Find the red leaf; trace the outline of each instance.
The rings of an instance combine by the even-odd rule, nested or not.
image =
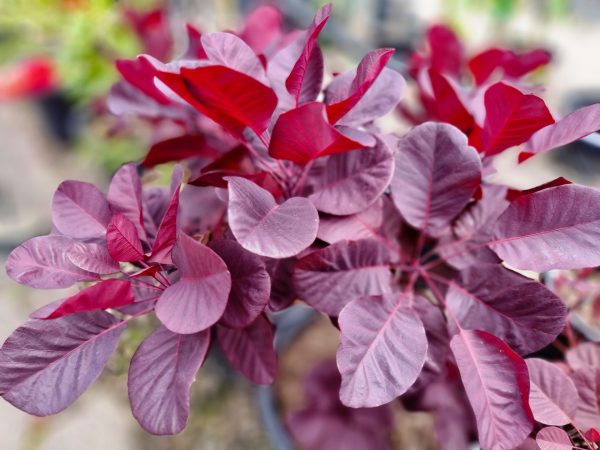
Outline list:
[[[123,306],[134,303],[135,299],[131,285],[129,281],[114,278],[101,281],[80,291],[76,294],[63,300],[59,300],[39,309],[31,315],[32,318],[41,319],[55,319],[67,315],[80,313],[86,311],[101,310]]]
[[[212,159],[217,157],[219,153],[217,150],[210,146],[205,137],[200,135],[184,135],[158,142],[151,147],[141,164],[145,167],[151,167],[168,162],[184,160],[188,158],[201,156]]]
[[[356,149],[363,148],[362,144],[348,138],[334,128],[327,120],[325,105],[319,102],[310,102],[280,115],[274,127],[269,148],[269,154],[275,158],[293,161],[300,165],[304,165],[310,161],[319,157],[332,154],[341,153]]]
[[[144,254],[140,240],[135,225],[123,214],[115,214],[112,218],[108,226],[106,236],[107,247],[110,254],[116,261],[138,261],[144,259]]]
[[[303,86],[309,67],[312,55],[314,51],[318,51],[318,45],[317,41],[319,34],[329,18],[333,4],[329,3],[318,10],[309,28],[306,33],[306,41],[299,57],[286,80],[285,84],[288,92],[295,98],[296,106],[300,104],[300,98],[303,91]]]
[[[496,83],[486,91],[484,100],[485,104],[486,114],[482,135],[484,150],[487,156],[495,155],[510,147],[524,143],[538,130],[555,122],[543,100],[535,95],[524,94],[517,89],[504,83]]]
[[[446,73],[455,76],[459,76],[461,71],[464,55],[464,49],[462,44],[454,32],[448,27],[441,25],[434,25],[429,28],[427,32],[427,37],[430,48],[431,56],[431,67],[436,71],[440,73]]]
[[[223,66],[216,66],[200,67],[192,69],[182,68],[180,74],[168,72],[158,72],[157,77],[182,98],[199,111],[219,124],[235,136],[241,136],[247,126],[258,134],[262,134],[266,129],[277,104],[277,98],[273,90],[248,75]]]
[[[541,66],[547,64],[551,58],[550,54],[546,50],[538,49],[520,55],[508,50],[493,48],[484,51],[476,55],[469,60],[468,65],[477,85],[482,85],[492,74],[497,69],[502,69],[507,76],[515,78],[519,78]]]
[[[474,126],[474,120],[461,101],[452,85],[445,76],[431,69],[430,68],[429,73],[431,84],[435,99],[435,104],[437,111],[438,117],[441,121],[450,123],[458,128],[466,134],[470,133]]]
[[[155,67],[147,56],[141,55],[132,60],[117,60],[115,63],[117,69],[125,80],[130,84],[160,104],[165,105],[172,103],[170,99],[165,96],[154,84],[154,78],[157,72]]]
[[[358,66],[356,75],[353,81],[347,98],[339,102],[327,106],[327,115],[330,123],[334,124],[340,120],[343,116],[351,110],[366,93],[376,80],[393,54],[395,50],[388,48],[380,48],[372,51],[365,55]]]

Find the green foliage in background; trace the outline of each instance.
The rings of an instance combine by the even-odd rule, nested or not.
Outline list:
[[[105,94],[118,77],[114,67],[114,59],[121,57],[129,57],[138,53],[140,49],[138,41],[123,19],[122,10],[126,7],[146,7],[152,4],[148,1],[118,2],[111,0],[2,0],[0,4],[0,66],[31,56],[47,55],[55,61],[62,89],[73,99],[80,102]]]

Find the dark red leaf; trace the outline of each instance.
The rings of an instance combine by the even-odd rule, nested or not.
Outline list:
[[[139,261],[144,259],[144,254],[138,233],[134,224],[123,214],[117,214],[112,217],[107,229],[106,236],[107,248],[112,258],[118,261]]]
[[[168,162],[175,161],[180,161],[188,158],[197,157],[204,157],[210,159],[216,158],[220,153],[214,148],[213,148],[204,136],[198,135],[184,135],[158,142],[151,147],[141,164],[145,167],[151,167]]]

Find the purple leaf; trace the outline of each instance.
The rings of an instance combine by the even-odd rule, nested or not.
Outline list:
[[[479,330],[460,330],[451,340],[451,348],[456,360],[465,389],[476,418],[480,443],[487,450],[503,450],[510,449],[520,444],[531,432],[533,425],[533,417],[528,404],[529,392],[529,378],[526,363],[498,338],[489,333]]]
[[[111,212],[105,196],[97,187],[89,183],[77,181],[65,181],[60,184],[54,195],[52,202],[52,216],[53,224],[64,234],[77,239],[92,239],[104,237],[106,229],[111,217]]]
[[[217,339],[222,350],[232,366],[254,383],[264,385],[272,384],[277,374],[277,356],[273,344],[273,325],[263,316],[259,316],[254,322],[242,329],[232,329],[221,326],[217,326]]]
[[[39,416],[45,416],[57,413],[68,407],[97,379],[116,346],[120,335],[124,329],[125,322],[120,322],[110,314],[100,311],[96,311],[67,316],[52,321],[30,320],[16,330],[6,341],[0,350],[0,392],[4,399],[25,412]]]
[[[391,185],[392,198],[404,218],[413,226],[431,235],[439,235],[462,210],[467,204],[481,181],[481,163],[478,154],[468,146],[466,137],[457,129],[450,125],[441,123],[426,123],[411,130],[400,142],[396,157],[395,170]]]
[[[594,342],[584,342],[566,351],[566,360],[572,370],[589,369],[593,369],[600,368],[600,347],[598,343]]]
[[[110,274],[119,272],[119,263],[112,258],[105,244],[74,242],[66,251],[66,255],[69,261],[79,268],[86,271],[101,275]]]
[[[319,90],[323,75],[323,65],[318,62],[322,57],[317,41],[319,34],[329,18],[332,8],[332,4],[330,3],[318,10],[306,34],[304,45],[285,83],[288,92],[294,97],[296,106],[308,101],[314,100],[313,94],[306,95],[307,91],[312,93],[314,90],[315,80],[318,80]],[[320,73],[314,73],[319,71],[320,69]]]
[[[369,239],[354,241],[342,241],[312,253],[304,257],[297,262],[294,272],[294,283],[300,298],[319,311],[326,314],[337,316],[346,304],[359,297],[373,295],[378,295],[391,292],[391,273],[389,268],[390,256],[388,249],[384,245],[377,241]]]
[[[172,181],[174,185],[174,190],[171,199],[158,228],[155,240],[152,247],[150,261],[165,264],[172,264],[171,253],[172,249],[175,244],[177,236],[177,217],[179,205],[180,187],[183,175],[181,169],[176,172]]]
[[[339,120],[338,125],[354,126],[360,126],[373,121],[392,111],[401,100],[405,90],[406,83],[403,77],[396,71],[388,68],[384,68],[379,76],[365,94],[348,113]],[[334,78],[327,88],[325,95],[325,103],[329,104],[341,101],[349,90],[353,80],[356,75],[356,70],[350,70]]]
[[[134,303],[135,299],[130,281],[112,278],[101,281],[93,285],[83,289],[77,293],[63,300],[49,304],[50,308],[44,307],[32,314],[31,317],[37,319],[55,319],[66,315],[75,314],[87,311],[100,310],[119,307]]]
[[[330,123],[335,124],[354,108],[375,82],[396,50],[388,48],[381,48],[372,51],[366,54],[358,65],[355,76],[344,99],[327,105],[327,115]]]
[[[272,311],[279,311],[290,305],[294,300],[298,298],[293,281],[293,272],[296,260],[295,258],[288,258],[284,259],[266,259],[266,266],[271,278],[271,289],[269,303],[269,309]]]
[[[19,283],[38,289],[49,289],[66,288],[79,281],[94,281],[98,279],[97,275],[80,268],[71,262],[68,256],[68,252],[74,242],[68,237],[52,235],[32,238],[22,244],[10,253],[6,263],[6,272],[10,278]]]
[[[172,252],[173,263],[178,267],[181,276],[179,280],[164,290],[156,305],[156,314],[160,321],[171,331],[182,334],[193,334],[208,328],[219,320],[225,310],[231,286],[231,277],[224,262],[214,251],[184,234],[179,234],[177,241]]]
[[[128,389],[132,413],[144,429],[150,433],[158,435],[176,434],[183,430],[187,422],[190,404],[190,389],[195,377],[207,354],[210,342],[210,333],[206,331],[195,334],[176,334],[160,326],[142,342],[132,358],[128,376]]]
[[[563,429],[552,426],[550,427],[546,427],[539,431],[536,436],[536,442],[541,450],[573,450],[573,445],[568,434]]]
[[[529,402],[535,420],[544,424],[561,426],[572,423],[578,408],[579,398],[576,386],[563,370],[551,363],[537,358],[526,359],[530,378],[531,386]]]
[[[144,222],[142,210],[142,188],[135,164],[125,164],[114,175],[109,186],[108,194],[108,198],[113,214],[121,213],[134,224],[140,238],[145,241],[147,240],[146,233],[143,224]]]
[[[256,54],[244,41],[234,34],[226,32],[216,32],[201,35],[201,42],[208,59],[213,63],[217,65],[221,65],[245,74],[267,85],[266,79],[265,70]]]
[[[319,210],[330,214],[345,215],[358,213],[374,203],[382,194],[390,182],[394,169],[394,159],[392,151],[381,140],[377,140],[377,145],[372,148],[367,148],[330,156],[327,161],[320,177],[318,177],[309,198]]]
[[[232,231],[237,240],[245,249],[262,256],[277,258],[283,258],[293,256],[305,249],[315,240],[318,227],[318,214],[312,203],[307,199],[299,197],[292,197],[279,206],[269,192],[250,181],[239,177],[226,177],[229,187],[228,221]]]
[[[585,368],[574,371],[571,375],[571,377],[577,389],[580,400],[577,404],[577,409],[574,419],[575,425],[582,429],[596,428],[600,428],[600,369],[596,368],[595,369]]]
[[[108,251],[115,260],[124,262],[131,261],[139,261],[144,259],[144,254],[138,233],[135,224],[130,221],[125,215],[120,213],[113,216],[108,226],[106,234],[106,240]]]
[[[458,278],[450,284],[446,296],[447,306],[463,329],[482,329],[500,338],[519,354],[525,355],[541,349],[553,342],[564,329],[567,311],[562,300],[540,283],[525,277],[496,264],[476,264],[460,272]]]
[[[600,204],[600,192],[592,188],[571,184],[546,189],[527,195],[521,196],[514,200],[498,219],[493,230],[494,239],[489,245],[498,256],[515,268],[544,272],[551,269],[569,269],[589,267],[600,265],[600,250],[595,244],[600,238],[600,209],[596,205]]]
[[[570,143],[580,139],[596,131],[600,130],[600,104],[595,104],[579,109],[553,124],[548,125],[535,133],[526,144],[525,149],[519,156],[520,161],[536,154],[544,152]]]
[[[323,156],[341,153],[356,149],[363,148],[363,144],[347,137],[328,122],[324,104],[315,101],[304,104],[280,115],[274,126],[269,147],[269,155],[278,159],[289,160],[301,165],[305,165],[312,160]]]
[[[371,238],[379,240],[394,253],[399,253],[398,245],[394,240],[403,226],[401,217],[390,199],[386,196],[382,196],[366,209],[356,214],[342,217],[336,216],[327,216],[321,217],[319,223],[318,238],[328,243],[332,244],[344,240],[349,236],[356,240],[361,239]]]
[[[411,298],[407,295],[395,293],[381,296],[363,297],[348,303],[339,316],[341,340],[336,359],[342,378],[340,400],[348,407],[374,407],[388,403],[408,390],[416,380],[422,369],[426,358],[428,345],[424,327],[417,312],[410,307]]]
[[[209,242],[209,247],[223,259],[231,275],[232,285],[226,309],[219,322],[225,326],[232,328],[244,328],[255,320],[265,309],[269,301],[271,289],[271,280],[262,259],[258,256],[245,250],[234,240],[219,240]]]

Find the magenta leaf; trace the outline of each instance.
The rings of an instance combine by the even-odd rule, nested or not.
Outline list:
[[[417,312],[410,307],[410,296],[403,294],[394,293],[380,296],[363,297],[352,301],[341,311],[339,318],[341,340],[336,359],[342,378],[340,400],[348,407],[374,407],[388,403],[408,390],[416,380],[422,369],[426,359],[428,346],[425,330]]]
[[[472,73],[475,79],[477,86],[483,84],[492,74],[497,68],[502,68],[508,77],[519,78],[541,66],[548,64],[552,56],[545,50],[541,49],[537,49],[521,54],[517,54],[510,50],[506,50],[495,48],[491,48],[480,53],[471,58],[468,63],[469,69]]]
[[[220,347],[232,366],[238,370],[251,381],[256,384],[267,385],[274,382],[277,372],[277,356],[273,344],[274,333],[272,324],[263,316],[259,316],[256,320],[245,328],[233,329],[218,325],[216,335]]]
[[[41,319],[55,319],[67,315],[96,310],[114,308],[124,306],[136,302],[130,281],[119,279],[105,279],[93,285],[92,285],[65,299],[59,301],[58,305],[51,304],[52,308],[44,307],[31,315],[32,318]]]
[[[600,368],[600,345],[595,342],[583,342],[574,347],[569,349],[566,353],[566,361],[573,370],[585,369]]]
[[[62,317],[58,319],[49,321],[31,319],[14,332],[6,341],[0,350],[0,392],[4,399],[25,412],[39,416],[45,416],[57,413],[68,407],[97,379],[116,346],[120,335],[124,329],[125,322],[119,322],[114,316],[102,311],[95,311]]]
[[[171,253],[172,249],[175,244],[177,236],[177,217],[179,206],[180,190],[180,186],[183,174],[181,168],[174,173],[172,182],[174,189],[171,199],[159,225],[155,239],[151,251],[150,261],[165,264],[172,264]]]
[[[404,78],[396,71],[385,67],[375,81],[353,108],[338,121],[338,125],[355,126],[360,126],[373,121],[383,116],[393,110],[403,97],[406,85]],[[327,88],[325,94],[325,104],[335,103],[343,100],[346,94],[350,89],[352,82],[356,75],[356,69],[346,72],[334,78]]]
[[[259,6],[248,14],[245,19],[244,29],[238,35],[258,54],[271,50],[272,43],[277,41],[281,34],[281,22],[282,20],[281,13],[277,8],[269,6]]]
[[[106,234],[106,240],[108,251],[115,260],[124,262],[131,261],[138,261],[144,259],[144,254],[138,233],[135,224],[130,221],[125,215],[120,213],[113,216],[108,226]]]
[[[442,73],[446,73],[457,77],[460,76],[461,68],[463,64],[465,50],[462,44],[456,35],[453,30],[443,25],[433,25],[427,31],[427,40],[430,48],[431,56],[431,67],[436,71]]]
[[[54,195],[52,202],[52,222],[61,233],[77,239],[89,239],[102,238],[106,232],[106,228],[111,217],[111,212],[105,196],[97,187],[89,183],[77,181],[65,181],[60,184]]]
[[[359,213],[377,200],[388,186],[394,170],[394,158],[392,152],[383,141],[378,139],[375,147],[353,151],[328,157],[322,174],[317,179],[309,198],[318,210],[332,214],[345,215]]]
[[[446,76],[430,69],[428,73],[430,79],[433,95],[435,99],[435,107],[438,117],[442,122],[446,122],[455,126],[468,135],[473,129],[475,122],[471,113],[467,110],[458,94],[457,89]]]
[[[426,123],[414,128],[401,140],[396,156],[395,170],[391,185],[392,197],[396,206],[408,223],[431,235],[438,235],[444,231],[467,204],[481,181],[481,161],[475,150],[468,146],[466,137],[457,129],[447,124],[437,123]]]
[[[456,280],[450,284],[446,297],[447,306],[463,329],[482,329],[502,339],[519,354],[525,355],[541,349],[552,343],[563,330],[566,322],[567,310],[562,300],[540,283],[509,270],[498,264],[476,264],[460,272]]]
[[[450,345],[456,360],[469,401],[475,414],[481,447],[487,450],[502,450],[511,449],[524,441],[533,428],[533,418],[528,402],[530,388],[527,366],[523,360],[498,338],[487,332],[480,330],[461,330],[452,339]]]
[[[565,145],[580,139],[592,133],[600,130],[600,104],[594,104],[577,110],[555,123],[546,126],[538,131],[527,141],[524,152],[520,154],[519,158],[521,162],[528,157]]]
[[[380,48],[372,51],[366,54],[359,64],[356,71],[356,75],[344,99],[327,105],[327,116],[331,124],[335,124],[354,108],[375,82],[396,50],[388,48]]]
[[[337,316],[346,304],[358,297],[384,294],[391,291],[391,274],[389,267],[391,257],[388,249],[380,242],[370,239],[365,239],[356,241],[341,241],[307,255],[297,262],[294,272],[294,284],[300,298],[317,310],[326,314]]]
[[[207,329],[221,318],[226,307],[231,287],[231,277],[224,262],[213,250],[184,234],[180,233],[171,255],[174,263],[178,268],[181,276],[179,280],[165,289],[158,300],[156,307],[156,314],[160,321],[171,331],[182,334],[192,334]]]
[[[521,93],[518,89],[500,82],[491,86],[485,93],[485,105],[486,115],[483,128],[482,137],[485,154],[489,156],[497,154],[510,147],[524,143],[537,131],[555,122],[542,99],[534,95]]]
[[[342,153],[352,150],[362,148],[364,145],[347,137],[336,129],[328,122],[325,111],[325,106],[319,102],[310,102],[280,115],[273,129],[268,153],[274,158],[292,161],[300,165],[305,165],[310,161],[319,157],[338,153]]]
[[[178,161],[194,157],[206,157],[215,158],[218,154],[217,150],[211,146],[206,137],[199,135],[190,135],[186,134],[158,142],[151,147],[140,165],[147,167],[153,167],[160,164],[173,161]]]
[[[139,239],[147,240],[142,209],[142,188],[140,179],[137,173],[137,167],[133,164],[125,164],[114,175],[109,186],[107,197],[113,214],[121,213],[135,225]]]
[[[132,413],[144,429],[150,433],[158,435],[176,434],[183,430],[187,422],[190,404],[190,389],[198,370],[204,361],[210,345],[210,333],[206,331],[195,334],[176,334],[160,326],[142,342],[132,358],[128,376],[128,389]]]
[[[573,450],[573,445],[566,431],[557,427],[552,426],[550,427],[546,427],[539,431],[536,436],[536,442],[541,450]]]
[[[317,41],[319,34],[329,18],[333,5],[329,3],[317,11],[311,24],[306,33],[305,42],[300,54],[288,76],[285,83],[288,92],[294,97],[296,106],[302,104],[307,96],[309,101],[314,100],[311,95],[306,95],[307,90],[313,92],[314,79],[322,80],[322,74],[323,68],[322,64],[312,62],[315,57],[322,60],[322,56]],[[315,69],[320,69],[321,73],[314,74]]]
[[[245,74],[265,84],[266,82],[265,70],[256,54],[244,41],[234,34],[226,32],[216,32],[201,35],[201,42],[208,59],[214,64],[224,66]]]
[[[232,285],[226,309],[219,322],[225,326],[232,328],[244,328],[254,321],[264,310],[269,301],[271,290],[271,280],[262,259],[258,256],[245,250],[235,240],[218,240],[209,242],[208,246],[224,260],[231,275]]]
[[[178,95],[196,109],[217,123],[236,136],[242,136],[245,129],[249,128],[258,134],[262,134],[267,128],[277,103],[277,98],[273,90],[262,83],[245,74],[224,66],[216,65],[215,66],[199,67],[191,69],[183,67],[180,74],[163,71],[157,72],[157,77]]]
[[[248,180],[238,177],[226,177],[229,187],[229,195],[228,218],[231,229],[238,242],[247,250],[262,256],[281,258],[293,256],[299,253],[313,243],[316,237],[318,226],[318,212],[308,198],[292,197],[279,206],[276,202],[271,193]]]
[[[40,289],[52,289],[68,287],[79,281],[94,281],[98,279],[97,275],[81,268],[74,264],[69,258],[69,250],[75,242],[69,238],[63,236],[52,235],[33,238],[23,243],[9,254],[5,267],[7,275],[16,282]]]
[[[69,261],[80,269],[100,275],[111,274],[119,272],[119,263],[112,258],[107,248],[104,244],[76,242],[75,242],[66,250],[66,255]]]
[[[552,269],[568,269],[590,267],[600,265],[600,251],[594,243],[600,239],[600,209],[596,206],[600,201],[600,192],[592,188],[571,184],[546,189],[527,195],[522,196],[513,201],[495,223],[493,240],[489,244],[492,249],[501,258],[515,268],[532,270],[542,272]]]
[[[535,420],[544,424],[561,426],[572,423],[578,408],[579,398],[576,386],[563,370],[551,363],[537,358],[526,359],[530,378],[530,392],[529,403]]]

